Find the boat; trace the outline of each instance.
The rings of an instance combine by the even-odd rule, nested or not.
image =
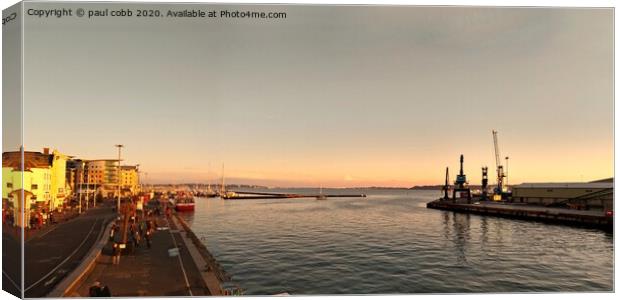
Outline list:
[[[175,210],[180,212],[183,211],[194,211],[195,209],[195,204],[193,196],[190,194],[181,193],[177,193],[176,197],[174,199],[174,206]]]
[[[227,191],[222,194],[219,196],[223,199],[232,199],[237,198],[240,196],[236,193],[231,191]]]
[[[226,199],[227,197],[227,192],[225,188],[224,171],[224,164],[222,164],[221,179],[220,191],[216,194],[222,199]]]
[[[322,193],[322,187],[321,185],[319,195],[316,196],[316,200],[326,200],[327,198],[327,196]]]

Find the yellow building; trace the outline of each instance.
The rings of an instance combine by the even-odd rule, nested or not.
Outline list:
[[[137,194],[140,190],[140,182],[139,175],[138,166],[121,166],[121,189],[124,194],[129,194],[133,195]]]
[[[63,154],[56,150],[54,150],[51,154],[52,161],[50,170],[51,182],[50,194],[51,196],[51,203],[49,204],[50,210],[54,210],[62,208],[69,193],[69,186],[66,180],[66,167],[69,156]],[[49,151],[46,147],[44,150],[44,154],[48,155]]]
[[[36,213],[47,213],[51,211],[61,209],[65,203],[67,194],[66,167],[67,156],[54,149],[51,154],[48,147],[41,152],[23,151],[23,170],[22,166],[22,152],[18,151],[3,153],[2,158],[3,186],[2,190],[3,206],[12,214],[17,226],[22,226],[20,215],[22,190],[24,194],[24,225],[29,226],[30,215]]]
[[[24,161],[22,170],[22,153],[18,151],[3,153],[3,158],[2,162],[3,170],[3,183],[2,196],[8,213],[12,214],[15,221],[15,225],[29,227],[30,215],[34,213],[48,210],[51,202],[53,204],[51,191],[52,185],[52,177],[51,172],[52,166],[52,155],[37,152],[23,151]],[[22,199],[21,200],[22,190],[25,197],[23,200],[24,208],[24,218],[23,223],[20,215]]]

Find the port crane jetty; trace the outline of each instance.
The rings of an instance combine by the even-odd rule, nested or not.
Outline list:
[[[481,167],[482,175],[481,179],[480,192],[472,192],[464,170],[464,155],[460,155],[460,169],[454,181],[450,185],[449,167],[446,167],[444,185],[441,190],[442,197],[426,204],[428,208],[459,212],[539,221],[581,226],[601,228],[605,230],[613,230],[613,178],[588,182],[550,183],[526,183],[514,186],[509,190],[507,186],[507,171],[501,158],[497,131],[492,130],[494,152],[496,167],[496,184],[491,188],[488,181],[488,166]],[[506,166],[509,158],[505,156]]]

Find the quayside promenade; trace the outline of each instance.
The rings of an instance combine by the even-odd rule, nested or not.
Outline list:
[[[85,260],[82,272],[70,282],[53,296],[88,297],[90,287],[96,283],[109,288],[112,296],[194,296],[221,295],[220,281],[216,278],[213,271],[201,257],[197,246],[187,237],[187,233],[175,215],[168,217],[162,214],[154,217],[156,227],[151,239],[151,246],[147,248],[146,241],[142,240],[139,247],[132,250],[124,251],[118,264],[113,264],[113,244],[110,240],[103,241],[101,250],[90,265]],[[115,239],[118,240],[120,232],[117,231]]]

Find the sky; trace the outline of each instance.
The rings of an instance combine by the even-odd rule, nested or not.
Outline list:
[[[47,146],[84,159],[116,158],[115,144],[124,144],[123,159],[127,164],[139,164],[148,183],[216,182],[224,164],[227,182],[278,186],[313,186],[336,187],[385,186],[409,187],[414,185],[443,184],[446,166],[456,175],[460,153],[465,156],[465,171],[471,184],[479,184],[482,165],[495,172],[492,130],[498,130],[501,158],[508,156],[508,184],[526,182],[589,181],[613,176],[613,13],[611,9],[331,6],[270,6],[190,5],[186,8],[229,9],[287,12],[287,19],[272,20],[241,19],[39,18],[25,18],[24,113],[24,143],[26,150],[40,150]],[[158,5],[164,12],[171,6]]]

